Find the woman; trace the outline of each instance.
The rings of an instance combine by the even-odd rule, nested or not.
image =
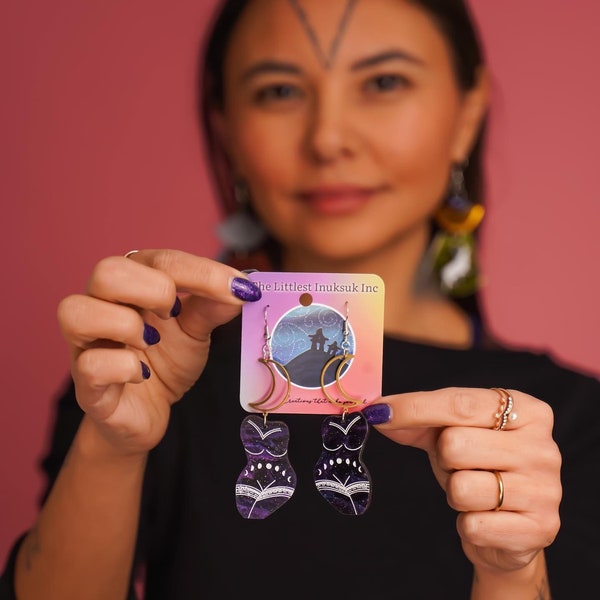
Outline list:
[[[421,272],[432,236],[432,225],[454,174],[459,183],[462,164],[472,198],[476,196],[481,133],[488,103],[487,76],[468,17],[461,1],[349,0],[252,0],[225,2],[208,44],[203,115],[224,192],[234,188],[269,234],[244,266],[299,272],[377,273],[386,285],[383,398],[362,411],[382,435],[371,434],[365,454],[376,490],[370,510],[355,518],[335,514],[310,486],[321,416],[285,415],[294,442],[293,459],[299,485],[290,501],[265,520],[242,519],[234,507],[233,485],[243,463],[238,427],[245,414],[239,404],[239,314],[243,303],[259,300],[261,291],[233,266],[171,250],[145,250],[102,260],[91,274],[86,294],[67,297],[59,307],[59,322],[72,351],[73,386],[63,398],[52,452],[45,462],[53,483],[35,528],[17,545],[4,579],[15,582],[17,598],[124,598],[137,565],[145,566],[146,598],[308,595],[319,597],[510,598],[578,597],[592,588],[600,557],[592,534],[599,526],[590,491],[600,451],[592,420],[598,417],[599,382],[558,367],[544,357],[490,347],[477,332],[478,314],[422,284]]]

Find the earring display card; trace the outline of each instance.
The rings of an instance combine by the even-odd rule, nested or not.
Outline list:
[[[289,397],[270,413],[323,414],[342,413],[345,406],[358,410],[381,395],[383,340],[384,285],[381,277],[371,274],[253,272],[248,277],[260,286],[262,293],[261,301],[245,304],[242,311],[242,329],[240,390],[240,403],[247,412],[261,412],[260,399],[272,391],[272,399],[263,407],[279,405],[289,388]],[[269,336],[267,341],[265,325]]]

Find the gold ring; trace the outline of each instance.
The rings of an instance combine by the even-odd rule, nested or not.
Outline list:
[[[497,431],[500,431],[504,429],[513,410],[514,401],[511,394],[505,388],[491,388],[492,390],[497,392],[500,396],[500,403],[497,411],[494,416],[496,420],[493,429]],[[516,421],[516,414],[512,414],[511,419]]]
[[[125,258],[128,258],[134,254],[139,252],[139,250],[135,249],[137,250],[131,250],[125,254],[124,255]]]
[[[496,478],[498,485],[498,500],[494,511],[499,511],[503,505],[504,499],[504,486],[502,477],[499,471],[495,470],[492,471]]]

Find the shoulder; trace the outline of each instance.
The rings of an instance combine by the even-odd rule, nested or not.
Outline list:
[[[578,370],[563,363],[548,353],[499,348],[488,351],[489,359],[500,364],[499,371],[506,378],[499,380],[498,386],[511,388],[528,394],[548,404],[552,409],[554,416],[554,426],[553,435],[563,453],[571,453],[581,455],[600,454],[600,380],[594,375]]]
[[[438,347],[387,338],[384,344],[384,378],[391,393],[414,389],[432,389],[451,386],[468,387],[501,387],[521,391],[546,402],[558,413],[584,412],[591,415],[600,410],[600,380],[594,376],[576,370],[562,364],[547,353],[509,347],[497,343],[467,350]]]
[[[489,360],[498,364],[498,368],[506,373],[512,381],[510,387],[535,395],[542,395],[548,397],[547,402],[559,406],[568,398],[578,397],[588,399],[596,404],[600,403],[600,379],[593,375],[574,368],[567,365],[546,352],[538,352],[527,350],[514,349],[504,346],[497,347],[483,351]]]

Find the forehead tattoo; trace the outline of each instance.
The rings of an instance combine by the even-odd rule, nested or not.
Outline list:
[[[300,4],[299,0],[288,0],[299,19],[306,32],[313,47],[322,65],[327,69],[331,67],[335,58],[341,39],[350,17],[352,11],[357,0],[347,0],[346,6],[342,15],[335,35],[327,52],[324,49],[318,38],[314,29],[311,25],[306,13]]]

